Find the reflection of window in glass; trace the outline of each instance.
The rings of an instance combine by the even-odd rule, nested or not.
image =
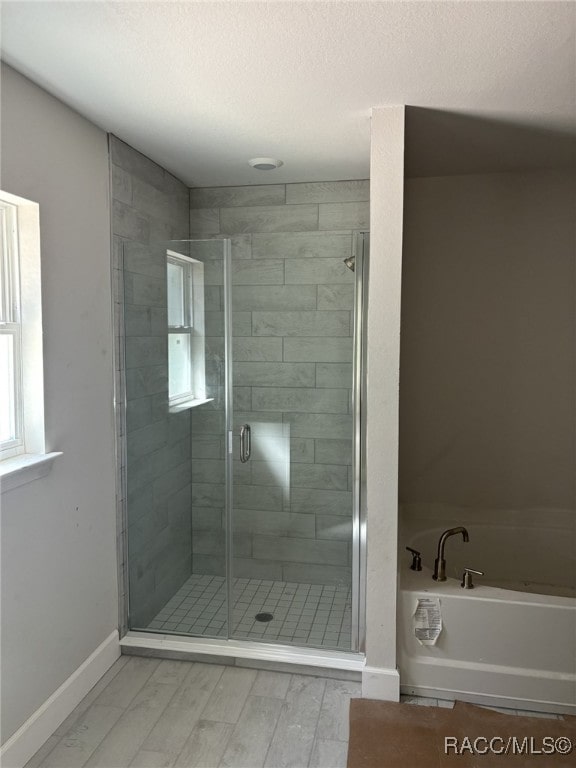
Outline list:
[[[20,306],[19,269],[17,226],[17,206],[0,199],[0,452],[4,458],[23,452],[23,405],[21,392],[22,374],[21,327]]]
[[[204,302],[204,265],[199,261],[172,251],[167,251],[168,347],[169,385],[169,403],[171,410],[179,410],[206,401],[205,363]]]

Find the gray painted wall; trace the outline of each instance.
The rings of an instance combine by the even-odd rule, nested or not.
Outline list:
[[[107,134],[8,66],[2,65],[1,188],[40,204],[46,450],[62,452],[49,475],[2,494],[2,624],[1,685],[2,743],[16,731],[78,668],[117,627],[117,595],[115,539],[113,374]]]
[[[574,173],[535,172],[410,179],[406,183],[405,236],[402,293],[400,500],[405,503],[440,503],[467,507],[507,509],[539,508],[576,509],[574,389],[576,385],[575,282]]]
[[[126,413],[119,412],[117,428],[124,438],[125,453],[121,458],[119,485],[121,495],[120,504],[127,504],[131,620],[133,626],[145,626],[191,573],[190,464],[190,413],[168,414],[166,276],[165,249],[151,249],[149,244],[172,239],[188,238],[188,190],[185,185],[159,166],[114,136],[110,136],[112,191],[112,224],[116,296],[117,392],[122,392],[122,354],[125,350]],[[122,529],[120,551],[125,552]]]
[[[205,238],[232,237],[234,398],[235,436],[243,422],[253,427],[253,457],[247,464],[234,463],[234,576],[324,584],[351,583],[351,482],[352,419],[350,406],[353,318],[353,275],[342,262],[352,251],[352,231],[369,228],[369,181],[356,181],[191,189],[190,237]],[[194,410],[192,426],[196,457],[192,463],[194,572],[224,575],[223,485],[222,478],[223,447],[216,444],[223,431],[223,414],[209,405]],[[215,311],[208,325],[208,345],[215,349],[222,344],[222,270],[218,267],[205,273]],[[238,457],[237,437],[233,456]]]

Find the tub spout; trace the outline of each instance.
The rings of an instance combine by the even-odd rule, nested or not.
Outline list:
[[[447,530],[443,532],[439,540],[437,557],[435,561],[435,565],[433,579],[437,581],[446,581],[446,561],[444,557],[444,551],[446,540],[451,536],[461,533],[464,542],[469,542],[469,536],[466,528],[459,526]]]

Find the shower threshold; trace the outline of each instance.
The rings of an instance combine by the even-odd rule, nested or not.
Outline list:
[[[347,680],[361,680],[361,674],[365,664],[365,657],[363,653],[297,647],[243,640],[230,640],[182,637],[130,630],[120,641],[122,654],[199,662],[203,662],[279,671],[306,673]]]

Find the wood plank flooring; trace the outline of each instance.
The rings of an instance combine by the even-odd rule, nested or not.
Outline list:
[[[28,764],[26,768],[226,768],[345,768],[347,756],[349,698],[360,696],[360,683],[340,681],[319,677],[225,666],[124,656],[118,661]]]

